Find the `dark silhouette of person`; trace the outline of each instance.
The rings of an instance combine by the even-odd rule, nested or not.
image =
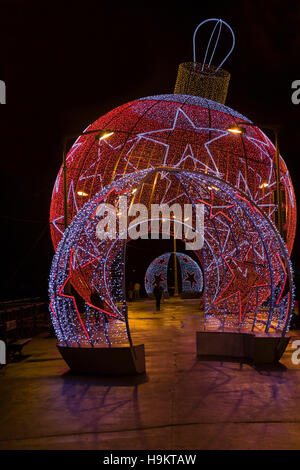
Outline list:
[[[156,310],[159,311],[160,309],[160,304],[162,296],[163,289],[162,288],[160,285],[160,283],[156,283],[154,288],[153,291],[153,293],[155,297],[156,301]]]
[[[128,299],[130,302],[133,301],[134,292],[133,287],[133,285],[131,281],[129,284],[128,295]]]

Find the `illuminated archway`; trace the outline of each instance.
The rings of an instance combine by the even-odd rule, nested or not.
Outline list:
[[[176,252],[176,256],[180,266],[181,276],[182,292],[190,294],[201,294],[203,287],[203,278],[201,269],[197,263],[189,256],[187,254]],[[146,292],[148,295],[152,294],[155,284],[159,283],[165,294],[168,294],[168,284],[167,280],[168,272],[168,264],[173,253],[169,252],[162,255],[154,259],[147,269],[144,282]]]
[[[70,346],[124,343],[125,339],[131,342],[126,303],[124,266],[127,239],[120,233],[116,239],[99,240],[96,236],[96,229],[99,219],[97,209],[103,201],[116,205],[120,195],[127,195],[129,204],[137,201],[149,204],[162,202],[159,190],[153,191],[153,180],[156,180],[156,189],[166,177],[181,188],[182,196],[176,200],[185,204],[188,199],[194,208],[196,202],[204,205],[205,234],[203,247],[195,252],[203,267],[204,283],[204,320],[207,327],[245,329],[251,331],[276,331],[284,334],[288,330],[292,309],[293,293],[292,270],[285,245],[273,224],[245,194],[216,177],[203,172],[164,167],[141,171],[127,175],[102,190],[79,211],[65,232],[54,257],[51,270],[49,290],[52,321],[59,341]],[[67,288],[69,282],[84,301],[84,307],[79,309],[75,294],[70,294]],[[101,301],[101,305],[95,303],[92,295],[95,290]],[[142,222],[147,225],[152,219],[147,219]],[[183,226],[191,223],[182,221]]]

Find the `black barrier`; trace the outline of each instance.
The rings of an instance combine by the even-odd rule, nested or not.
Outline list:
[[[28,336],[34,336],[44,330],[49,328],[49,324],[48,303],[39,301],[40,302],[28,302],[24,304],[16,302],[16,305],[6,303],[6,305],[0,307],[0,338],[6,341],[24,338]]]

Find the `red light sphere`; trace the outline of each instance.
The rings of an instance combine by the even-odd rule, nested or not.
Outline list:
[[[68,224],[83,205],[105,186],[122,176],[139,170],[165,166],[206,172],[231,184],[249,197],[275,222],[277,213],[275,148],[272,142],[258,127],[246,125],[252,123],[246,117],[226,106],[210,100],[194,96],[173,94],[153,96],[132,101],[114,109],[98,119],[85,130],[87,134],[79,136],[66,156],[67,173]],[[283,203],[283,234],[290,254],[292,249],[295,235],[296,223],[296,204],[292,182],[284,161],[280,156],[280,180]],[[51,234],[55,250],[64,232],[64,215],[63,168],[58,174],[53,191],[50,214]],[[171,185],[167,178],[159,180],[160,202],[173,202],[180,196],[180,187]],[[246,131],[242,134],[232,134],[228,130],[231,126],[243,126]],[[149,194],[149,188],[144,187],[140,194],[141,203],[144,195]],[[107,135],[99,134],[95,130],[107,130]]]

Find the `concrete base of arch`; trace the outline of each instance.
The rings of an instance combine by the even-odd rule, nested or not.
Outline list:
[[[255,364],[269,364],[278,362],[287,347],[290,337],[275,333],[246,332],[226,331],[210,331],[205,330],[196,332],[197,355],[199,359],[217,359],[236,360],[236,359],[253,362]]]
[[[59,344],[57,346],[60,353],[72,372],[87,375],[130,375],[141,374],[145,372],[145,353],[144,344],[137,345],[132,347],[122,345],[115,347],[71,347]]]

